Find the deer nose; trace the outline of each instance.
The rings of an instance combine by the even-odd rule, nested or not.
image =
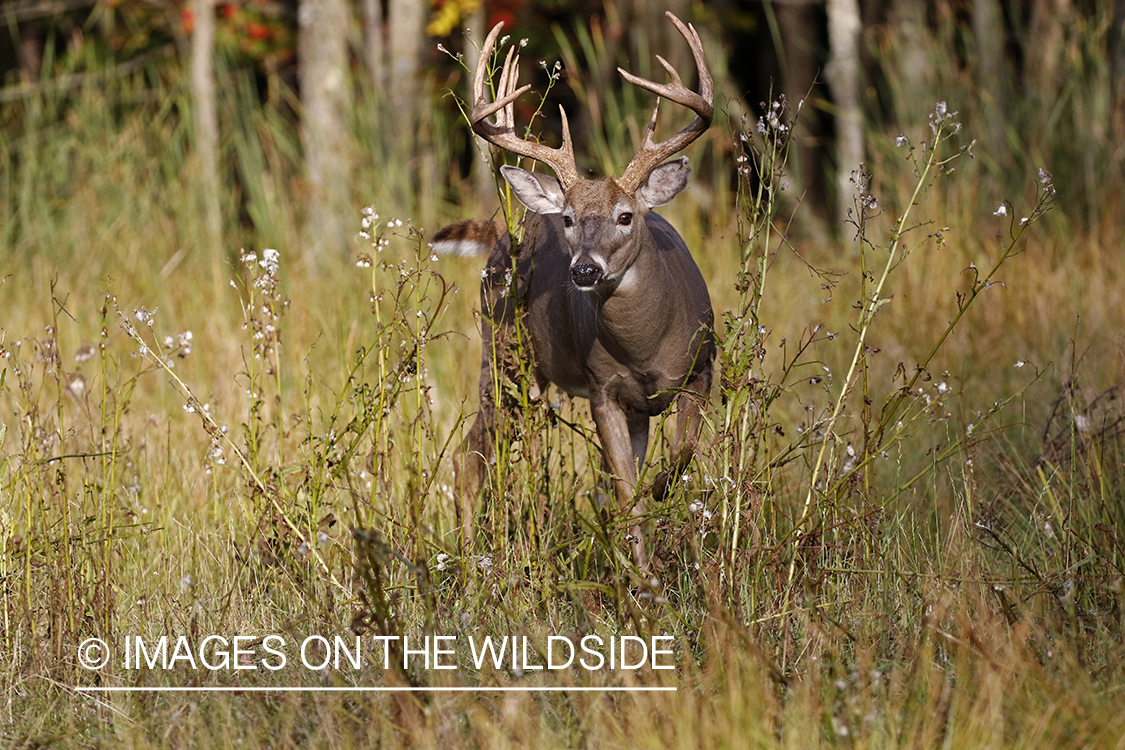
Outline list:
[[[590,263],[574,265],[571,269],[571,276],[574,283],[580,287],[592,287],[601,279],[603,275],[598,265]]]

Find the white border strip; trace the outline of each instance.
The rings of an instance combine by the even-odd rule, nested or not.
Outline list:
[[[479,693],[488,692],[676,692],[678,687],[620,687],[610,686],[604,687],[526,686],[471,687],[463,686],[439,687],[376,687],[366,686],[344,687],[340,686],[310,687],[217,686],[211,687],[174,686],[164,687],[150,687],[140,686],[132,687],[74,686],[74,690],[81,692],[97,692],[101,693],[120,692],[320,692],[471,692]]]

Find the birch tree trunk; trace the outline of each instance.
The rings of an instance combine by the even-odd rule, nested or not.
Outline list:
[[[386,65],[384,36],[385,22],[381,0],[363,0],[364,32],[364,41],[365,61],[375,89],[383,95],[386,91]]]
[[[421,102],[420,72],[421,64],[421,43],[423,36],[427,5],[419,0],[389,0],[389,47],[391,66],[389,86],[392,110],[394,114],[396,141],[400,148],[407,148],[412,144],[416,131]]]
[[[221,293],[223,272],[222,223],[218,169],[218,127],[213,65],[215,26],[215,0],[193,0],[192,8],[194,16],[191,45],[191,78],[195,157],[200,169],[202,209],[205,227],[205,248],[211,260],[215,297]]]
[[[851,180],[852,173],[859,168],[864,159],[863,126],[860,102],[860,62],[858,45],[861,28],[861,22],[857,0],[828,0],[827,13],[829,40],[829,58],[826,70],[826,75],[836,109],[835,117],[837,162],[836,184],[837,200],[837,221],[844,222],[853,205],[854,185]]]
[[[496,194],[490,144],[480,137],[472,133],[473,151],[470,163],[470,179],[475,197],[482,207],[489,204],[490,197]],[[468,17],[467,22],[466,44],[464,51],[466,64],[469,71],[473,71],[477,65],[487,29],[485,29],[486,19],[482,5]],[[470,74],[466,76],[465,97],[467,104],[472,107],[472,89],[473,81]]]
[[[309,258],[314,261],[326,252],[343,253],[348,249],[348,225],[346,207],[350,174],[345,123],[349,102],[347,76],[347,40],[349,9],[346,0],[302,0],[298,14],[299,36],[298,48],[299,80],[303,112],[302,137],[310,190],[309,210],[304,231]]]

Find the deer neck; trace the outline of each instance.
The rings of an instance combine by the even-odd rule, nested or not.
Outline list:
[[[644,227],[644,236],[637,238],[641,248],[636,258],[611,291],[603,296],[592,296],[588,298],[593,311],[597,338],[603,341],[608,349],[618,350],[618,355],[634,359],[645,359],[658,348],[658,344],[672,322],[675,306],[669,303],[668,295],[674,293],[674,284],[648,229]]]

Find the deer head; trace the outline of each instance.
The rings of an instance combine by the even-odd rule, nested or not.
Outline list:
[[[578,176],[566,112],[561,106],[562,144],[558,149],[517,137],[514,130],[514,103],[531,85],[516,88],[519,58],[511,48],[503,65],[495,101],[489,102],[485,95],[487,66],[503,24],[495,25],[483,46],[474,77],[474,105],[469,119],[475,132],[503,150],[544,163],[554,171],[555,177],[504,165],[500,171],[520,201],[531,211],[545,215],[561,215],[564,239],[572,258],[571,279],[580,290],[611,290],[621,283],[645,242],[645,213],[669,202],[685,188],[690,171],[685,157],[665,162],[700,136],[710,124],[713,116],[713,82],[706,65],[699,36],[694,28],[668,11],[666,15],[690,45],[699,73],[699,94],[685,87],[677,71],[662,57],[656,56],[671,78],[669,84],[659,84],[617,69],[627,82],[695,111],[694,122],[663,142],[653,142],[659,107],[659,97],[638,151],[620,178],[585,179]]]

